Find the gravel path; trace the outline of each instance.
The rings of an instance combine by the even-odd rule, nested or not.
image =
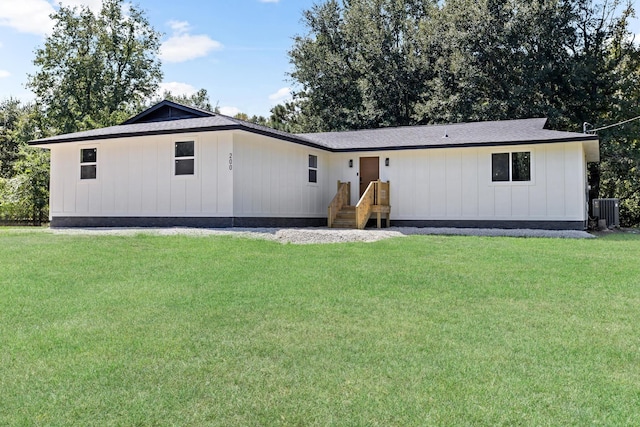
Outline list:
[[[372,242],[388,238],[403,237],[410,235],[450,235],[483,236],[529,237],[558,238],[594,238],[595,236],[584,231],[568,230],[542,230],[520,229],[509,230],[501,229],[442,228],[392,227],[385,229],[373,229],[361,230],[317,228],[245,228],[223,229],[175,228],[64,228],[48,229],[55,234],[86,235],[132,235],[141,234],[164,235],[188,235],[195,236],[228,235],[239,237],[264,239],[283,243],[304,244],[358,242]]]

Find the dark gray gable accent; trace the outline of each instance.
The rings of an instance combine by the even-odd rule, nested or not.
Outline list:
[[[184,119],[197,118],[213,116],[213,113],[203,110],[182,105],[168,100],[164,100],[135,116],[122,123],[123,125],[144,123],[148,123]]]

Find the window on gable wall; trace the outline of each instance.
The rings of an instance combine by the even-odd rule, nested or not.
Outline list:
[[[317,183],[317,167],[318,161],[317,156],[313,155],[309,155],[309,167],[308,182],[311,183]]]
[[[184,175],[194,175],[195,155],[195,146],[194,141],[175,142],[175,176]]]
[[[506,153],[492,153],[492,182],[522,182],[531,181],[531,152],[508,152]]]
[[[81,148],[80,171],[80,179],[84,180],[87,179],[96,179],[97,175],[97,148]]]

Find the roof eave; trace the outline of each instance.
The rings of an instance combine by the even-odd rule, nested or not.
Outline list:
[[[326,151],[333,151],[328,147],[300,137],[288,136],[278,134],[274,134],[268,131],[244,126],[241,124],[229,125],[173,129],[133,132],[123,132],[111,134],[80,137],[74,137],[55,139],[50,141],[42,140],[36,140],[28,142],[28,145],[41,148],[47,148],[52,145],[63,143],[85,142],[133,137],[151,136],[175,134],[188,133],[197,133],[236,130],[240,130],[248,132],[299,144]]]
[[[598,140],[593,138],[593,136],[587,136],[583,137],[573,137],[537,140],[532,140],[493,142],[452,143],[446,144],[420,145],[409,145],[387,146],[373,147],[351,148],[341,148],[331,147],[331,151],[336,152],[352,152],[375,151],[391,151],[406,150],[429,149],[456,148],[483,147],[511,146],[526,145],[533,145],[559,143],[570,142],[593,142],[598,144]]]

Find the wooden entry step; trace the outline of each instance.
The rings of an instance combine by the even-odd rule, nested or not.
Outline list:
[[[332,228],[356,228],[356,211],[355,206],[346,205],[338,212],[332,224]]]

